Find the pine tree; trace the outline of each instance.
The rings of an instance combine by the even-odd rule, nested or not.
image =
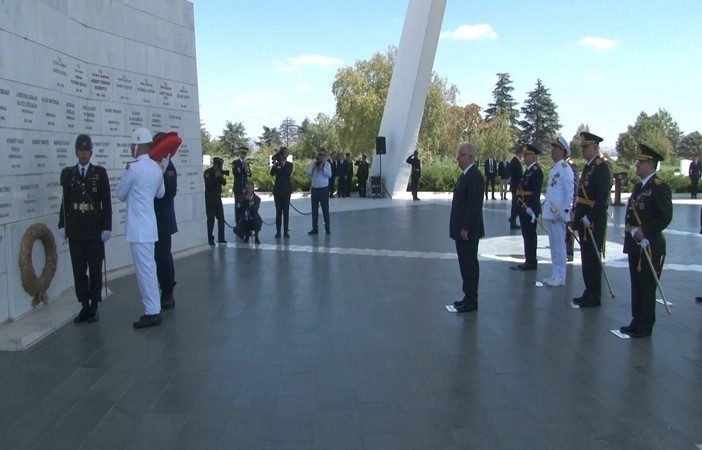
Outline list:
[[[529,143],[544,151],[550,147],[550,142],[557,137],[560,126],[559,119],[555,104],[552,100],[549,91],[538,78],[535,90],[528,93],[528,96],[521,110],[525,120],[520,121],[521,131],[521,144]]]
[[[485,111],[486,115],[486,121],[490,121],[498,116],[504,116],[508,117],[510,125],[517,136],[519,110],[515,107],[517,103],[510,93],[515,89],[511,86],[512,82],[509,73],[497,73],[498,79],[493,93],[494,103],[490,103]]]

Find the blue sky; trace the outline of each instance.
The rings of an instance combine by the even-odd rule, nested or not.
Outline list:
[[[459,105],[474,103],[487,108],[499,72],[510,73],[519,108],[540,77],[558,106],[563,135],[570,138],[580,123],[588,124],[592,132],[605,138],[604,147],[614,147],[618,135],[634,122],[641,110],[653,115],[661,107],[670,113],[685,134],[702,128],[702,51],[702,0],[661,1],[601,0],[579,3],[552,0],[485,2],[448,0],[433,70],[459,88]],[[331,88],[337,69],[398,44],[409,0],[302,1],[264,0],[191,0],[194,5],[201,120],[213,136],[219,136],[227,120],[244,124],[250,139],[262,135],[262,126],[276,127],[288,116],[300,123],[305,117],[313,118],[320,112],[332,115],[336,107]]]

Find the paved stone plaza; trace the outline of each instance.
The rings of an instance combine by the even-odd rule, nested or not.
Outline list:
[[[568,267],[566,287],[536,287],[534,282],[550,276],[547,236],[539,229],[539,269],[535,272],[513,272],[507,267],[522,260],[521,235],[508,229],[506,200],[485,202],[486,237],[481,244],[480,310],[459,316],[444,307],[462,296],[453,242],[448,239],[449,197],[425,195],[422,201],[347,198],[331,200],[331,236],[308,236],[310,217],[291,212],[291,239],[274,241],[274,226],[264,226],[260,246],[237,244],[231,231],[228,246],[209,248],[176,261],[176,309],[163,312],[163,325],[149,330],[133,330],[131,324],[143,313],[134,275],[108,281],[112,293],[101,306],[99,323],[76,325],[71,321],[26,351],[0,353],[0,446],[4,449],[28,448],[77,449],[165,448],[278,449],[454,449],[465,448],[562,449],[696,449],[702,442],[702,310],[693,297],[702,295],[699,224],[700,202],[678,198],[667,235],[669,253],[662,283],[674,315],[667,316],[661,304],[651,339],[623,340],[609,332],[630,321],[628,271],[616,228],[610,225],[606,267],[616,298],[611,300],[604,285],[602,308],[575,310],[565,304],[583,290],[578,256]],[[263,220],[272,222],[272,202],[263,201]],[[292,201],[299,210],[309,212],[309,200],[302,198]],[[612,208],[620,223],[625,207]]]

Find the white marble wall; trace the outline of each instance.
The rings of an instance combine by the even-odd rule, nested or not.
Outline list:
[[[4,161],[0,166],[0,324],[21,317],[32,310],[30,297],[22,289],[18,265],[20,240],[27,228],[34,223],[44,223],[55,233],[60,257],[57,272],[49,290],[52,299],[72,285],[71,266],[66,244],[60,239],[57,228],[61,194],[58,181],[61,168],[76,162],[73,144],[78,133],[90,134],[94,144],[93,163],[107,167],[113,192],[129,159],[129,137],[135,127],[145,126],[153,131],[177,131],[184,141],[174,160],[180,176],[176,207],[180,231],[174,238],[174,250],[178,251],[205,244],[203,195],[193,8],[190,2],[183,0],[6,0],[0,2],[0,158]],[[113,199],[113,236],[106,247],[108,271],[131,265],[129,252],[123,238],[125,204]],[[33,253],[36,272],[40,273],[45,262],[41,245],[36,243]]]

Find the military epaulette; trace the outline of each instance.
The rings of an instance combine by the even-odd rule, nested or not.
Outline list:
[[[665,184],[665,181],[659,178],[655,178],[653,181],[656,185],[660,185]]]
[[[603,158],[597,158],[595,161],[595,165],[599,166],[600,165],[606,162]]]

